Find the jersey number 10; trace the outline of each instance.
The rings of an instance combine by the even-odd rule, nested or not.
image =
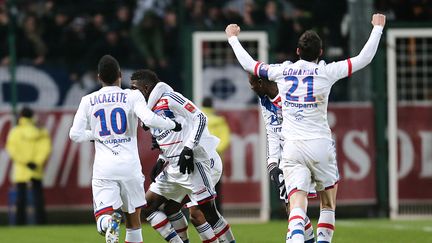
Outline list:
[[[299,83],[298,77],[294,76],[286,76],[284,81],[292,81],[293,83],[291,87],[288,91],[286,95],[286,99],[290,101],[299,101],[299,97],[297,96],[292,95],[298,87]],[[304,97],[304,102],[314,102],[317,100],[316,99],[313,95],[313,76],[306,76],[302,81],[303,83],[307,83],[307,95],[308,96]]]
[[[111,127],[113,131],[117,134],[122,134],[126,132],[127,124],[127,117],[125,111],[121,108],[114,108],[111,112],[110,116],[111,122]],[[100,118],[101,130],[99,133],[100,136],[107,136],[111,134],[111,133],[107,126],[106,122],[105,109],[98,109],[94,114],[95,118],[99,117]],[[120,116],[120,128],[118,127],[117,118],[117,114],[121,115]]]

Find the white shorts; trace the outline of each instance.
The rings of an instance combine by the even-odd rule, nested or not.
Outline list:
[[[210,160],[210,175],[213,185],[214,186],[218,183],[222,175],[223,167],[223,165],[220,156],[216,153],[214,154],[212,154],[212,158]],[[186,204],[187,209],[188,208],[198,205],[196,202],[191,201]],[[216,196],[215,187],[212,188]]]
[[[120,208],[124,212],[130,213],[134,213],[136,209],[145,206],[146,204],[144,185],[144,176],[125,180],[92,179],[92,189],[93,197],[94,213],[96,217],[108,211],[116,210]]]
[[[209,160],[199,162],[195,161],[194,170],[191,174],[182,174],[179,170],[179,166],[177,166],[177,162],[171,161],[169,165],[165,167],[164,171],[158,175],[155,182],[151,184],[149,190],[168,199],[181,203],[187,195],[191,201],[196,204],[201,204],[206,202],[215,198],[215,194],[213,182],[211,178],[210,160]]]
[[[312,183],[316,183],[315,187],[316,191],[322,191],[333,187],[339,180],[339,176],[336,158],[336,152],[334,144],[334,141],[327,139],[314,139],[310,140],[293,140],[295,141],[286,140],[284,146],[281,165],[284,175],[288,196],[292,195],[296,191],[301,190],[306,192],[310,191]]]

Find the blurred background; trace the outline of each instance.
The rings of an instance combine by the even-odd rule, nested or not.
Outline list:
[[[44,166],[43,186],[48,223],[66,223],[93,222],[91,188],[91,172],[94,148],[91,143],[75,144],[68,139],[68,132],[81,97],[100,88],[96,76],[97,62],[102,55],[110,54],[119,60],[123,74],[123,87],[129,87],[130,75],[135,69],[146,68],[154,70],[160,78],[200,106],[203,97],[211,95],[217,113],[225,118],[231,130],[230,146],[224,152],[224,174],[220,197],[226,217],[267,220],[287,217],[283,207],[267,181],[265,153],[265,138],[256,97],[250,90],[246,75],[235,59],[223,32],[227,24],[238,23],[243,30],[239,38],[254,58],[271,63],[297,60],[295,53],[298,38],[306,29],[314,29],[321,35],[324,47],[324,60],[331,62],[357,55],[369,36],[372,27],[370,23],[372,13],[378,12],[386,14],[388,22],[377,54],[372,64],[362,71],[335,84],[330,95],[328,119],[336,141],[340,178],[338,217],[382,217],[410,215],[424,216],[432,215],[432,68],[432,0],[250,0],[55,0],[0,0],[0,224],[14,224],[16,190],[11,180],[12,161],[5,149],[6,139],[10,129],[16,124],[18,111],[25,105],[34,109],[38,125],[47,129],[52,141],[52,151]],[[150,150],[151,138],[142,131],[140,135],[140,154],[146,177],[158,154]],[[318,214],[318,200],[312,200],[312,218]],[[32,218],[32,195],[28,202],[29,222],[34,222]]]

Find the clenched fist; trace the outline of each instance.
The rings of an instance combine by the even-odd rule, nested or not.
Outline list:
[[[225,31],[228,38],[232,37],[233,36],[238,36],[240,32],[240,27],[236,24],[230,24],[226,27]]]
[[[371,23],[372,23],[373,26],[380,26],[384,27],[385,25],[386,20],[386,16],[382,14],[373,14]]]

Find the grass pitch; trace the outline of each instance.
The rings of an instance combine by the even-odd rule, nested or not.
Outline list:
[[[337,220],[336,225],[336,231],[333,240],[334,243],[359,243],[363,242],[372,243],[401,243],[432,242],[432,220],[412,221],[397,221],[381,220],[363,219],[361,220]],[[69,225],[65,226],[50,226],[0,227],[0,242],[9,243],[90,243],[104,242],[104,238],[97,234],[95,225]],[[285,242],[285,237],[287,221],[273,221],[268,223],[232,224],[232,229],[236,237],[237,243],[280,243]],[[147,224],[143,226],[144,243],[162,242],[166,242]],[[200,241],[194,228],[190,226],[189,231],[191,242],[196,243]],[[122,225],[121,238],[123,243],[125,231],[124,225]]]

